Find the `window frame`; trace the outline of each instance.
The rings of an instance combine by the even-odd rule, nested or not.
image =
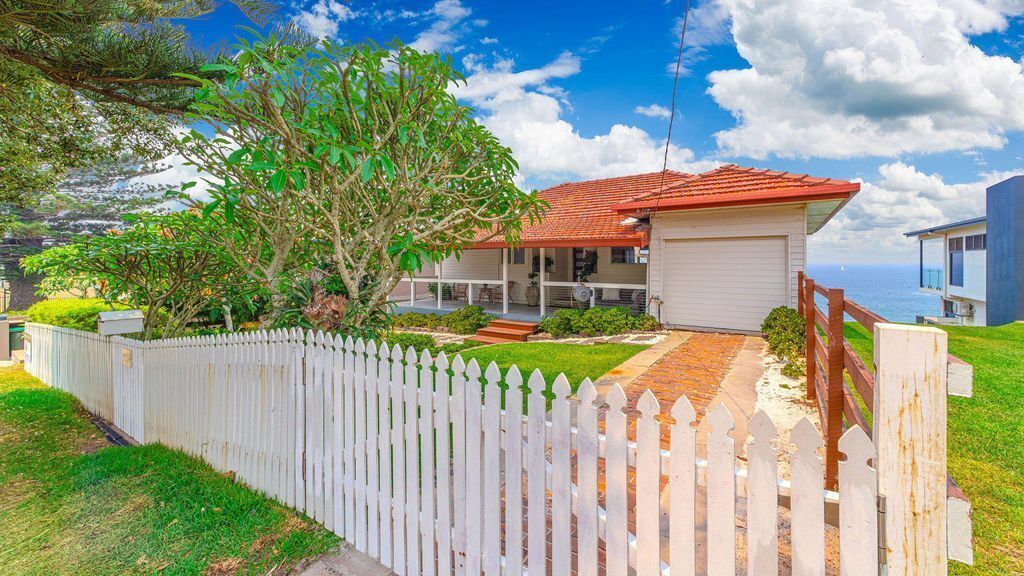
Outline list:
[[[949,267],[948,281],[950,286],[962,288],[964,285],[964,249],[966,242],[964,236],[958,236],[948,238],[947,248]]]
[[[506,250],[508,263],[510,265],[526,265],[526,248],[509,248]]]

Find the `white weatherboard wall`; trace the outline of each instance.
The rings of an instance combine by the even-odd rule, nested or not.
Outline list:
[[[736,208],[663,213],[654,215],[650,251],[650,272],[651,294],[662,299],[661,312],[662,322],[696,327],[758,330],[763,316],[753,323],[752,312],[734,317],[729,311],[748,305],[733,299],[755,290],[773,301],[797,308],[797,274],[805,268],[806,256],[805,208],[801,205],[751,208]],[[704,247],[719,251],[713,258],[705,262],[710,268],[708,276],[694,280],[708,291],[680,290],[680,286],[689,280],[679,273],[680,258],[687,241],[706,241]],[[685,318],[666,318],[666,312],[679,314],[696,307],[721,309],[720,317],[702,316],[697,323],[687,323]],[[741,284],[726,294],[708,283],[718,279],[725,285],[739,280]],[[750,268],[743,256],[755,249],[760,267]],[[708,299],[700,302],[686,301],[696,296]],[[740,241],[729,250],[727,240]],[[759,313],[763,304],[749,304]],[[689,248],[701,248],[700,243],[692,243]],[[749,246],[744,246],[742,240],[750,240]],[[686,269],[700,274],[700,269]],[[771,262],[763,260],[766,253]]]
[[[822,491],[821,439],[812,423],[803,420],[792,435],[799,449],[791,456],[792,481],[780,479],[775,426],[763,411],[750,418],[746,464],[735,460],[736,444],[748,438],[733,438],[734,416],[719,403],[696,429],[694,409],[685,397],[663,407],[649,390],[632,406],[617,384],[601,399],[589,379],[582,382],[575,397],[562,374],[550,386],[538,370],[525,378],[514,366],[504,374],[496,367],[439,356],[297,330],[174,339],[131,344],[119,339],[97,340],[72,331],[31,324],[32,353],[25,369],[56,386],[82,396],[111,388],[109,373],[80,370],[83,365],[107,366],[122,359],[125,346],[134,346],[131,365],[143,373],[122,391],[143,397],[121,406],[138,411],[129,421],[144,422],[146,440],[180,448],[264,494],[305,513],[401,576],[530,574],[598,575],[601,542],[607,552],[609,574],[686,575],[705,562],[709,576],[732,576],[744,564],[757,574],[776,574],[780,563],[779,500],[787,497],[793,504],[791,560],[796,574],[823,575],[825,563],[823,508],[838,508],[841,540],[837,558],[845,576],[877,576],[878,525],[874,447],[865,432],[854,426],[839,443],[847,458],[839,472],[840,492]],[[707,509],[707,554],[698,553],[695,510]],[[734,512],[745,508],[745,548],[736,548],[740,537]],[[696,446],[714,446],[707,461],[696,458]],[[665,498],[658,495],[667,478],[677,487]],[[636,418],[636,441],[629,441],[627,419]],[[662,431],[669,431],[671,451],[662,448]],[[573,537],[579,554],[573,563]],[[670,409],[674,423],[662,419]]]

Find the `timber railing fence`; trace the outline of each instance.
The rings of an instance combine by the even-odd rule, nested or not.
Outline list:
[[[602,398],[588,379],[574,392],[562,374],[550,382],[538,371],[529,374],[401,348],[298,330],[248,333],[143,342],[30,323],[25,368],[46,383],[76,395],[89,410],[110,421],[139,442],[165,444],[201,458],[267,496],[303,512],[400,575],[677,575],[777,574],[782,549],[796,576],[825,575],[829,524],[839,529],[837,561],[842,576],[945,573],[945,374],[935,356],[945,359],[945,333],[880,324],[878,386],[895,388],[875,403],[876,419],[909,397],[914,404],[910,432],[896,437],[876,433],[875,444],[859,426],[846,430],[836,444],[846,458],[838,465],[836,489],[826,489],[821,434],[807,418],[792,428],[788,478],[781,475],[776,426],[762,411],[748,421],[749,438],[733,438],[734,415],[722,404],[709,411],[698,434],[693,409],[686,397],[663,407],[648,390],[638,401],[634,427],[624,391],[615,385]],[[922,459],[923,466],[900,465],[906,457]]]

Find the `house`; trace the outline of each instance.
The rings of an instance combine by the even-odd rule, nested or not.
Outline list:
[[[467,250],[414,277],[405,279],[393,297],[400,311],[451,310],[467,304],[480,304],[510,320],[536,320],[559,309],[625,305],[636,312],[648,311],[667,326],[756,332],[770,309],[780,305],[797,306],[796,282],[806,262],[806,237],[820,229],[859,189],[858,183],[730,165],[695,175],[669,171],[561,184],[537,193],[551,205],[541,223],[526,225],[520,243],[511,247],[501,239],[481,240]]]
[[[920,291],[940,296],[939,315],[923,317],[926,322],[984,326],[994,326],[1024,319],[1024,176],[1016,176],[989,187],[986,191],[986,215],[970,219],[909,232],[904,235],[918,239],[919,245]]]

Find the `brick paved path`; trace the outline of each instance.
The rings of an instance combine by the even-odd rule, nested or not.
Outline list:
[[[731,334],[696,333],[687,340],[666,354],[626,388],[627,405],[634,406],[645,390],[650,389],[659,401],[662,414],[666,416],[678,398],[684,395],[688,397],[696,412],[697,422],[701,420],[718,392],[721,384],[743,344],[746,336]],[[639,412],[631,408],[627,413],[630,420],[630,437],[634,439],[633,428]],[[667,447],[669,426],[662,426],[662,443]]]

